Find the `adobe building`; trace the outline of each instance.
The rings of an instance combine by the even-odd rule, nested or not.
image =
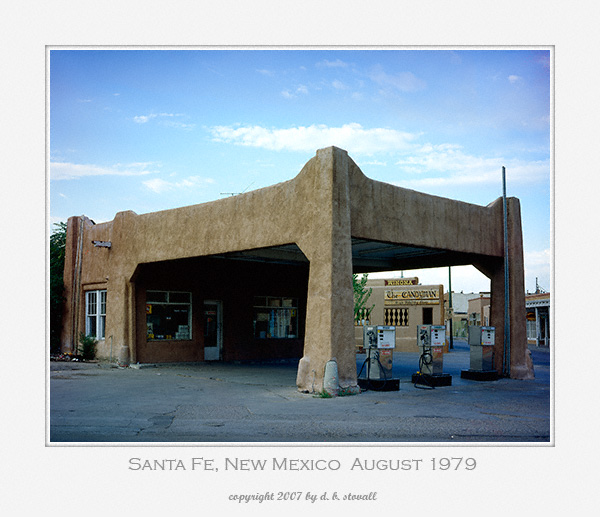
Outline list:
[[[425,324],[438,325],[445,325],[445,305],[443,285],[420,285],[417,277],[394,279],[368,279],[366,283],[366,289],[371,289],[371,293],[365,303],[365,309],[360,311],[355,322],[355,340],[358,351],[363,347],[363,324],[395,326],[395,347],[394,352],[419,352],[417,341],[417,326]]]
[[[479,295],[468,300],[468,325],[473,326],[493,326],[490,322],[490,318],[491,300],[487,293],[480,293]]]
[[[62,336],[63,353],[76,350],[79,332],[98,336],[98,357],[132,363],[299,358],[297,385],[302,392],[322,389],[326,362],[336,361],[340,388],[351,388],[357,385],[353,316],[352,273],[472,264],[491,279],[492,299],[491,324],[496,326],[497,369],[501,373],[504,342],[504,279],[503,204],[501,198],[484,207],[425,194],[371,180],[364,175],[345,150],[332,147],[319,150],[295,178],[273,186],[207,203],[140,215],[131,211],[119,212],[111,222],[95,224],[84,215],[68,219],[64,282],[66,298]],[[519,200],[507,199],[510,314],[510,378],[531,378],[533,366],[527,361],[522,240]]]

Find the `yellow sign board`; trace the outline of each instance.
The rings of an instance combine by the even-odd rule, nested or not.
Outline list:
[[[391,300],[392,299],[439,299],[439,289],[406,289],[404,290],[389,290],[385,291],[385,299]]]
[[[386,290],[384,294],[384,305],[410,305],[431,304],[435,304],[439,303],[440,297],[440,293],[439,289],[425,288],[414,288],[410,289]]]

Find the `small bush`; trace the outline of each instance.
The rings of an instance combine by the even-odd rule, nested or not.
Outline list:
[[[97,341],[93,336],[87,336],[81,331],[79,338],[80,347],[78,351],[84,360],[92,360],[95,358]]]

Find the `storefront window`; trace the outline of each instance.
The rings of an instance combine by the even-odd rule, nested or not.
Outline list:
[[[262,339],[272,338],[277,339],[294,338],[298,337],[298,303],[297,299],[290,298],[270,297],[255,297],[254,302],[254,334],[255,338]]]
[[[187,292],[161,291],[152,291],[148,290],[146,294],[146,314],[147,340],[191,340],[191,315],[192,311],[191,298],[191,293]]]

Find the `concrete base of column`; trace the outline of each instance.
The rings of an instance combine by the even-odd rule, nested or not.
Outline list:
[[[120,348],[118,356],[118,364],[122,366],[129,366],[130,362],[130,356],[129,347],[123,344]]]

